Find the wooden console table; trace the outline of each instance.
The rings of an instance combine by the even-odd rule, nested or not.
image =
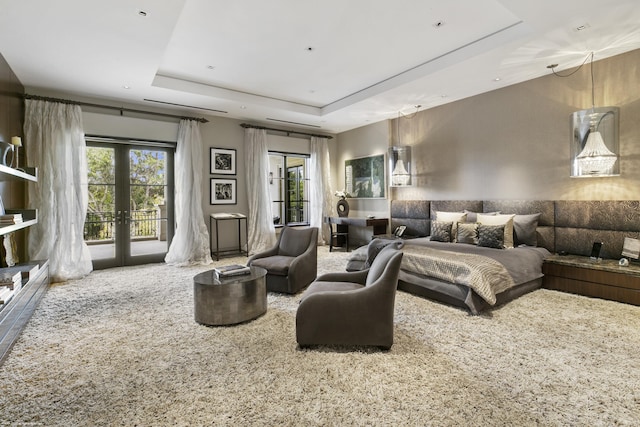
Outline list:
[[[373,227],[373,235],[383,234],[387,234],[387,229],[389,222],[388,218],[361,218],[339,217],[326,217],[329,218],[325,221],[332,224],[341,225],[361,227]]]
[[[358,227],[372,227],[373,231],[373,235],[383,235],[387,233],[387,229],[389,222],[388,218],[366,218],[344,217],[325,217],[324,222],[329,224],[332,230],[333,235],[333,225],[336,225],[336,233],[346,235],[348,240],[349,226]],[[336,246],[340,246],[343,242],[336,242]]]
[[[564,256],[554,255],[544,260],[543,269],[544,277],[542,286],[548,289],[563,291],[593,297],[622,302],[635,305],[640,305],[640,265],[633,263],[626,267],[618,265],[618,260],[611,259],[595,261],[587,257],[570,255]]]

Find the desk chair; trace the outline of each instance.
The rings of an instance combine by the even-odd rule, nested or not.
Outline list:
[[[324,222],[328,224],[330,232],[330,239],[329,244],[330,248],[330,252],[332,252],[334,247],[334,240],[336,244],[335,247],[339,247],[344,248],[348,253],[349,249],[348,225],[335,224],[331,222],[331,218],[326,217]],[[344,245],[340,244],[344,241]]]

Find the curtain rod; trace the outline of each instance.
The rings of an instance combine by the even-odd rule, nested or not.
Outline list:
[[[317,134],[308,133],[290,130],[286,130],[255,125],[247,124],[248,123],[243,123],[239,125],[244,128],[249,128],[267,130],[286,133],[287,135],[292,134],[296,134],[300,135],[320,137],[329,139],[333,139],[332,136]]]
[[[167,117],[178,119],[193,120],[203,123],[207,123],[209,121],[204,118],[200,118],[176,115],[172,114],[155,112],[135,109],[98,104],[74,101],[56,98],[25,94],[23,98],[27,99],[40,100],[45,101],[84,106],[115,110],[120,111],[122,116],[122,112],[128,112],[144,114]]]

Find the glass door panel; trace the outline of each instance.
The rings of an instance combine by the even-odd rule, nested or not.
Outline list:
[[[88,176],[88,210],[84,228],[84,239],[88,246],[93,260],[116,259],[116,235],[118,231],[116,225],[115,162],[115,150],[111,147],[103,147],[87,146]]]
[[[168,248],[167,230],[168,218],[166,202],[168,190],[167,171],[167,152],[148,149],[130,149],[129,154],[129,189],[130,197],[129,202],[130,210],[129,219],[130,253],[131,257],[150,256],[161,254],[163,260]]]

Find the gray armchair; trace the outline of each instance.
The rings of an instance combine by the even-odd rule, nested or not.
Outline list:
[[[388,349],[393,345],[394,311],[395,297],[401,261],[403,254],[392,245],[383,249],[374,260],[370,268],[362,271],[324,274],[316,279],[304,293],[296,314],[296,330],[297,342],[301,347],[318,344],[331,345],[370,345]]]
[[[275,246],[265,251],[255,254],[249,258],[247,265],[261,267],[267,269],[266,285],[268,291],[294,294],[306,287],[317,277],[317,249],[318,229],[314,227],[301,229],[284,226]]]

